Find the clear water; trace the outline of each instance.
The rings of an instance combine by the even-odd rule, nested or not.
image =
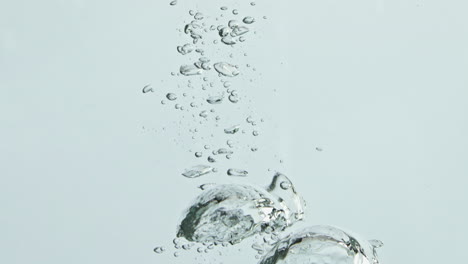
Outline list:
[[[247,183],[205,183],[198,186],[202,192],[188,206],[178,226],[173,245],[176,250],[172,255],[178,258],[182,251],[195,251],[199,253],[210,253],[217,247],[225,248],[240,244],[249,239],[255,254],[253,261],[265,264],[378,264],[376,249],[382,244],[378,241],[369,242],[336,228],[327,226],[313,226],[286,236],[285,233],[297,222],[304,220],[306,204],[289,178],[278,172],[266,187],[260,187]],[[237,17],[241,13],[238,9],[222,6],[218,14],[203,13],[193,10],[188,11],[190,19],[179,32],[183,33],[191,42],[176,47],[177,52],[186,58],[185,63],[180,66],[178,78],[189,78],[186,86],[191,90],[179,97],[175,91],[168,92],[162,100],[167,99],[168,103],[178,101],[174,105],[175,110],[186,112],[195,126],[189,130],[195,133],[199,133],[198,125],[207,126],[211,136],[203,135],[204,147],[193,152],[193,157],[201,164],[187,168],[181,173],[185,178],[194,179],[211,174],[233,178],[250,178],[248,170],[230,165],[238,151],[256,153],[259,147],[246,144],[247,140],[239,140],[238,135],[250,135],[254,142],[261,136],[260,125],[265,120],[252,111],[244,117],[244,123],[234,122],[220,130],[218,122],[224,118],[232,119],[231,115],[241,109],[231,107],[231,111],[218,115],[216,109],[227,104],[236,105],[243,97],[240,91],[242,87],[237,87],[228,79],[245,78],[252,80],[256,73],[254,67],[248,75],[245,70],[252,67],[247,60],[247,53],[239,60],[231,54],[214,63],[209,55],[220,49],[237,49],[239,44],[249,40],[257,22],[255,17],[249,16]],[[154,247],[154,252],[161,254],[167,251],[163,246]],[[224,147],[216,146],[218,141],[227,137]],[[220,161],[225,162],[226,169],[217,169]],[[143,93],[151,91],[149,86],[144,86]],[[251,127],[250,133],[246,133],[243,127]],[[172,1],[169,6],[175,6],[178,2]],[[318,146],[316,151],[323,151]],[[255,1],[249,6],[254,7]]]

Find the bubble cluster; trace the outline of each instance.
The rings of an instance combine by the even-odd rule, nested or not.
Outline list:
[[[163,94],[149,84],[143,87],[142,94],[152,92],[160,96],[161,107],[169,109],[181,117],[174,121],[179,129],[173,134],[181,141],[183,133],[188,133],[190,157],[199,165],[192,166],[179,173],[194,182],[204,179],[226,179],[230,182],[244,181],[258,173],[240,157],[252,157],[269,151],[263,144],[258,152],[259,139],[269,130],[262,130],[264,119],[254,111],[252,99],[248,92],[256,78],[260,74],[252,62],[242,61],[248,58],[247,53],[243,50],[257,33],[256,27],[266,22],[267,16],[247,16],[246,8],[255,9],[256,1],[246,5],[222,6],[217,9],[218,14],[206,13],[202,10],[191,10],[187,12],[190,16],[178,30],[185,39],[172,51],[183,60],[169,75],[176,83],[163,86],[170,91]],[[277,172],[269,185],[264,188],[246,184],[222,184],[208,183],[195,185],[202,191],[187,208],[177,228],[177,237],[173,241],[174,249],[171,253],[173,257],[183,259],[186,251],[204,254],[211,252],[217,247],[226,247],[240,243],[248,238],[253,240],[251,247],[261,264],[301,264],[305,263],[324,264],[378,264],[376,249],[384,244],[378,240],[366,241],[337,228],[326,226],[315,226],[284,236],[285,231],[291,226],[305,218],[305,203],[288,177]],[[167,251],[165,247],[159,246],[153,249],[158,255]],[[178,0],[170,1],[170,6],[178,6]],[[282,164],[283,160],[275,156],[275,160]],[[316,151],[322,152],[322,148],[317,147]],[[164,125],[161,131],[167,131]]]

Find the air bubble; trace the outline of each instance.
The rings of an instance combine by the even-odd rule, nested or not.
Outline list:
[[[191,52],[195,49],[193,45],[190,44],[186,44],[182,46],[179,46],[178,45],[177,50],[180,54],[185,55]]]
[[[237,66],[224,62],[219,62],[214,64],[214,67],[217,72],[224,76],[230,77],[234,77],[236,76],[240,73],[236,67]]]
[[[223,99],[223,96],[221,95],[217,96],[210,96],[206,101],[210,104],[218,104],[222,103]]]
[[[160,254],[164,252],[166,250],[165,247],[155,247],[153,251],[158,254]]]
[[[192,168],[185,171],[182,175],[188,178],[196,178],[204,175],[209,173],[213,171],[213,168],[209,166],[203,165],[199,165],[192,167]]]
[[[300,196],[299,197],[292,186],[289,190],[278,190],[279,181],[285,181],[287,177],[278,173],[273,179],[267,189],[263,189],[248,185],[227,184],[217,185],[203,192],[198,196],[193,204],[187,209],[186,214],[179,226],[177,237],[183,237],[190,241],[199,242],[222,243],[223,246],[239,243],[244,239],[260,232],[270,229],[275,229],[282,230],[287,227],[302,219],[302,217],[296,218],[295,215],[303,216],[305,203]]]
[[[241,177],[245,177],[249,174],[248,173],[246,170],[234,169],[230,169],[227,171],[227,175],[232,176]]]
[[[182,65],[180,68],[180,73],[184,75],[185,76],[200,75],[203,73],[203,69],[201,69],[197,67],[194,65]]]
[[[238,96],[231,94],[228,98],[230,102],[235,103],[237,103],[239,100]]]
[[[301,263],[331,263],[378,264],[378,257],[374,246],[367,241],[362,239],[355,235],[332,226],[312,226],[293,234],[278,242],[272,250],[263,257],[260,264],[278,264]]]
[[[289,189],[291,186],[290,182],[287,182],[285,181],[280,183],[280,187],[285,190]]]
[[[152,85],[147,84],[149,85],[144,86],[142,90],[143,93],[154,92],[152,87],[150,86]]]
[[[224,132],[227,134],[234,134],[238,132],[240,128],[240,125],[237,125],[224,129]]]
[[[173,101],[177,99],[177,98],[176,94],[172,93],[168,93],[166,96],[167,99],[171,101]]]
[[[248,16],[244,18],[243,21],[245,24],[251,24],[255,22],[255,19],[252,17]]]

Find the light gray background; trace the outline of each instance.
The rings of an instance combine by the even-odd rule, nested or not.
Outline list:
[[[436,0],[275,1],[257,0],[255,17],[268,16],[248,50],[250,63],[255,64],[262,77],[257,80],[258,89],[249,90],[257,111],[266,115],[269,121],[263,131],[260,145],[278,153],[285,163],[258,155],[254,165],[248,182],[265,185],[270,176],[265,167],[280,170],[290,176],[308,202],[307,224],[331,224],[348,228],[369,238],[382,239],[386,245],[380,252],[383,263],[461,263],[466,259],[464,249],[467,233],[468,119],[468,22],[466,1]],[[0,263],[44,263],[179,263],[169,254],[158,256],[151,251],[154,246],[170,243],[181,212],[199,191],[194,187],[205,181],[222,181],[226,176],[216,175],[193,181],[181,177],[179,173],[193,161],[187,145],[173,143],[177,136],[142,131],[143,125],[158,129],[178,116],[159,104],[162,92],[143,96],[140,88],[151,82],[156,90],[171,90],[170,74],[183,62],[174,51],[183,39],[174,29],[181,26],[189,9],[216,10],[225,3],[237,2],[241,11],[248,8],[249,1],[179,0],[179,6],[170,8],[167,0],[105,1],[77,0],[0,1]],[[244,263],[257,263],[251,256],[241,258]],[[238,256],[221,259],[225,263],[234,263]],[[318,145],[324,152],[314,151]]]

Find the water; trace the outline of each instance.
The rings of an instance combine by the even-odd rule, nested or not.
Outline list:
[[[190,137],[194,141],[189,143],[190,148],[204,151],[191,151],[190,156],[198,163],[205,163],[188,168],[181,174],[202,191],[188,207],[178,225],[174,248],[180,251],[171,252],[176,257],[192,249],[201,254],[210,252],[217,244],[225,247],[243,242],[247,238],[258,239],[251,247],[262,264],[352,264],[378,264],[375,248],[382,246],[379,240],[367,241],[358,239],[348,233],[335,228],[323,226],[309,228],[280,239],[287,228],[304,219],[305,202],[297,192],[289,178],[281,174],[276,174],[269,185],[264,188],[245,183],[254,177],[263,177],[247,164],[236,164],[236,160],[243,159],[245,155],[254,156],[268,152],[267,148],[260,146],[262,151],[257,150],[259,131],[269,133],[266,129],[260,129],[264,121],[253,109],[255,105],[245,86],[262,74],[255,73],[255,62],[249,62],[242,42],[246,41],[255,36],[257,27],[266,22],[247,15],[242,6],[233,5],[243,12],[223,6],[215,14],[203,13],[197,10],[188,11],[190,16],[179,30],[184,39],[177,48],[172,50],[179,59],[185,59],[179,69],[179,74],[174,69],[171,74],[178,82],[161,102],[162,107],[172,106],[180,117],[175,123],[182,125],[189,125]],[[209,183],[200,185],[196,181],[206,178],[194,179],[209,174],[210,179],[216,179],[217,184]],[[161,255],[166,249],[162,247],[156,247],[153,251]],[[244,184],[224,184],[226,179],[230,181],[240,181]],[[153,92],[152,88],[148,85],[143,88],[143,93]],[[256,2],[251,2],[249,9],[253,10]],[[178,1],[171,1],[170,6],[176,5]],[[184,95],[179,98],[174,92]],[[317,146],[316,151],[323,150]],[[174,106],[171,101],[178,102]],[[258,167],[261,162],[255,162]],[[239,124],[245,119],[246,123]],[[263,17],[257,14],[257,18]]]
[[[375,239],[372,243],[335,227],[327,226],[312,226],[293,234],[278,242],[273,249],[266,254],[259,264],[379,264],[376,249],[383,245],[380,241],[376,242]]]
[[[220,184],[206,190],[199,196],[187,210],[178,228],[177,236],[195,242],[215,242],[219,243],[228,242],[232,244],[240,243],[244,239],[265,230],[283,230],[303,218],[305,206],[303,199],[297,194],[293,185],[289,190],[284,190],[279,187],[280,182],[289,180],[285,175],[276,174],[267,189],[249,185],[231,184]]]

